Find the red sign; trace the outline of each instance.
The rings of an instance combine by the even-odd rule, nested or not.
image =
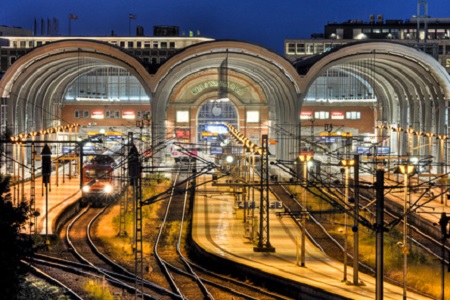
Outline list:
[[[123,111],[122,114],[122,118],[125,119],[135,119],[135,112],[133,111]]]
[[[308,120],[312,119],[312,112],[303,112],[303,110],[300,114],[300,119],[303,120]]]
[[[188,129],[175,129],[175,134],[176,138],[181,139],[189,139],[190,137],[190,130]]]
[[[344,112],[331,112],[331,119],[339,120],[343,120],[344,118]]]
[[[92,111],[91,114],[91,118],[96,119],[103,119],[104,117],[104,112],[102,111]]]

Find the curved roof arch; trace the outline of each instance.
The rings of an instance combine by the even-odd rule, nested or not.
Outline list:
[[[287,123],[295,125],[298,120],[299,105],[298,101],[301,91],[299,87],[300,77],[290,62],[272,51],[257,45],[236,41],[213,41],[194,45],[185,49],[164,63],[153,77],[154,99],[152,103],[153,116],[164,118],[171,95],[177,83],[191,75],[207,70],[214,69],[219,70],[226,59],[226,69],[249,79],[256,83],[263,94],[269,108],[269,119],[275,124]]]
[[[444,108],[446,100],[450,99],[450,77],[444,68],[431,56],[414,48],[399,43],[382,41],[366,41],[346,45],[333,51],[314,59],[307,72],[300,88],[306,92],[312,83],[328,69],[333,68],[347,68],[351,69],[363,78],[367,78],[374,84],[373,89],[378,101],[378,112],[381,120],[391,123],[396,123],[403,127],[411,126],[418,130],[435,130],[443,133],[445,121],[445,110],[436,108]],[[367,61],[366,68],[357,68],[357,61]]]
[[[0,97],[9,98],[10,103],[15,103],[14,107],[8,111],[8,124],[15,133],[34,130],[51,126],[50,121],[56,117],[54,105],[60,102],[69,83],[81,75],[96,68],[110,66],[121,67],[125,69],[137,78],[149,96],[151,95],[151,76],[141,62],[119,48],[106,43],[88,40],[62,40],[38,47],[18,59],[7,71],[1,80]]]
[[[207,69],[219,67],[227,57],[227,68],[254,79],[263,89],[265,94],[279,99],[281,95],[271,95],[270,88],[271,85],[277,85],[284,94],[290,94],[291,99],[293,94],[297,94],[301,92],[298,86],[300,79],[295,69],[289,62],[277,54],[259,46],[247,43],[234,41],[214,41],[191,46],[185,49],[162,65],[155,75],[152,86],[155,86],[155,93],[159,94],[164,93],[170,93],[171,89],[176,83],[189,75]]]

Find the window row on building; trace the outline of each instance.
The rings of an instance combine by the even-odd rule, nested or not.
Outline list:
[[[296,42],[292,41],[286,43],[286,54],[290,55],[294,55],[298,54],[303,55],[309,55],[320,54],[327,51],[331,50],[333,48],[346,44],[342,42],[332,42],[321,40],[316,40],[309,42]]]
[[[287,56],[292,55],[308,56],[311,55],[321,54],[328,51],[332,49],[355,41],[356,40],[340,40],[340,42],[332,42],[332,40],[307,40],[287,41],[285,44],[285,53]],[[437,49],[438,55],[445,55],[450,54],[450,45],[447,45],[446,41],[438,41],[433,44]],[[407,44],[411,43],[411,41],[405,40],[403,41]],[[417,42],[413,42],[414,44]]]
[[[120,41],[116,41],[112,40],[114,41],[109,41],[110,44],[124,48],[138,48],[151,49],[149,48],[156,49],[175,49],[176,45],[174,41],[169,42],[165,41],[129,41],[131,40],[126,41],[124,40]],[[32,48],[44,45],[54,41],[48,41],[43,39],[41,40],[28,40],[24,39],[22,40],[14,40],[10,46],[13,48]]]
[[[151,37],[73,37],[75,39],[80,39],[102,41],[126,49],[180,49],[197,43],[211,40],[212,39],[197,37]],[[44,36],[37,37],[33,36],[19,37],[13,36],[15,37],[2,37],[0,41],[0,46],[3,48],[13,48],[17,49],[24,48],[33,48],[57,41],[61,40],[61,37],[42,37]],[[72,37],[67,37],[67,39],[71,39]]]
[[[302,111],[300,114],[300,120],[329,120],[327,119],[336,120],[345,120],[343,119],[352,120],[357,120],[361,119],[361,112],[357,111],[349,111],[345,112],[339,111],[313,111],[315,112],[307,111]]]
[[[77,119],[121,119],[144,119],[149,117],[150,113],[149,111],[120,110],[118,109],[106,110],[102,110],[98,109],[92,110],[82,109],[74,110],[74,117]]]

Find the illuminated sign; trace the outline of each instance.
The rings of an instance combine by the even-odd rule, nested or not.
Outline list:
[[[344,113],[342,112],[331,112],[331,119],[338,120],[343,120],[344,118]]]
[[[188,129],[175,129],[175,134],[176,138],[181,139],[189,139],[190,137],[190,130]]]
[[[219,133],[214,132],[210,132],[204,131],[200,134],[204,137],[212,136],[216,136],[217,138],[218,134]]]
[[[366,154],[370,153],[370,149],[369,147],[357,146],[356,152],[359,154]]]
[[[377,153],[378,155],[382,154],[380,155],[385,154],[389,154],[390,152],[390,148],[388,147],[376,147]]]
[[[135,119],[135,112],[133,111],[123,111],[122,114],[122,118],[125,119]]]
[[[104,117],[104,112],[102,111],[92,111],[91,114],[91,118],[96,119],[103,119]]]
[[[312,118],[312,112],[301,112],[300,115],[300,119],[303,120],[311,120]]]
[[[215,146],[211,146],[210,149],[210,154],[212,155],[223,154],[223,148],[221,147]]]
[[[206,132],[217,133],[222,133],[220,134],[228,133],[228,129],[225,125],[217,124],[208,124],[206,125],[205,126],[205,130]]]
[[[191,94],[196,95],[209,88],[213,88],[217,89],[220,85],[220,87],[225,87],[229,90],[236,93],[237,94],[242,96],[244,93],[244,88],[239,85],[235,83],[226,81],[209,80],[209,81],[204,82],[199,84],[191,89]]]

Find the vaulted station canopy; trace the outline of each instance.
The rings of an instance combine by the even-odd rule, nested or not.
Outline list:
[[[100,42],[81,40],[69,40],[50,43],[35,49],[17,60],[10,68],[2,79],[1,96],[8,99],[8,125],[12,134],[16,134],[53,127],[60,119],[60,109],[63,103],[65,95],[69,86],[82,76],[97,69],[112,67],[126,70],[138,80],[150,96],[151,90],[147,83],[150,79],[150,75],[140,62],[119,48]]]
[[[186,49],[174,57],[161,67],[156,74],[155,83],[158,83],[153,103],[153,116],[165,116],[168,106],[178,105],[199,104],[201,100],[210,97],[221,98],[220,88],[212,84],[199,93],[183,94],[182,89],[201,86],[217,79],[225,81],[218,84],[227,84],[227,95],[239,107],[265,106],[268,112],[268,117],[261,126],[266,127],[271,138],[281,140],[287,133],[295,136],[298,129],[298,115],[292,112],[299,112],[299,101],[300,91],[298,87],[299,78],[295,70],[290,63],[273,52],[259,46],[246,43],[231,41],[217,41],[195,45]],[[288,141],[284,138],[285,142],[277,145],[276,154],[287,158],[292,150],[297,148],[298,143],[293,138]],[[239,87],[239,92],[232,87]]]
[[[268,113],[263,116],[259,126],[266,129],[270,139],[281,141],[272,147],[277,156],[284,159],[294,159],[298,152],[299,114],[302,104],[307,98],[318,78],[340,74],[351,75],[367,86],[366,92],[375,100],[374,106],[379,124],[393,125],[405,128],[410,127],[417,131],[431,131],[444,134],[448,133],[448,122],[449,76],[445,69],[431,56],[416,49],[398,43],[382,41],[367,41],[346,45],[311,59],[292,64],[272,51],[256,45],[234,41],[215,41],[201,43],[182,49],[157,69],[144,63],[119,48],[106,43],[89,40],[76,40],[72,39],[50,43],[36,48],[18,59],[1,79],[0,96],[8,102],[8,126],[13,134],[17,134],[54,126],[54,121],[60,119],[60,109],[70,88],[81,76],[99,69],[114,68],[125,70],[135,78],[145,92],[152,112],[154,137],[164,138],[167,129],[166,122],[172,117],[173,108],[198,106],[209,99],[219,99],[225,95],[238,108],[240,119],[244,119],[242,113],[255,107],[263,108]],[[332,84],[327,90],[333,90]]]
[[[377,121],[388,125],[395,124],[403,128],[412,127],[416,130],[443,133],[447,132],[446,123],[446,109],[449,96],[449,76],[445,69],[431,56],[419,50],[399,43],[366,41],[361,43],[348,44],[325,54],[321,57],[317,57],[312,61],[299,62],[296,66],[300,74],[305,75],[305,80],[302,85],[303,90],[307,91],[318,77],[323,76],[329,70],[333,70],[356,76],[369,83],[376,99]],[[336,98],[332,94],[330,98]],[[303,94],[305,98],[307,93]]]

